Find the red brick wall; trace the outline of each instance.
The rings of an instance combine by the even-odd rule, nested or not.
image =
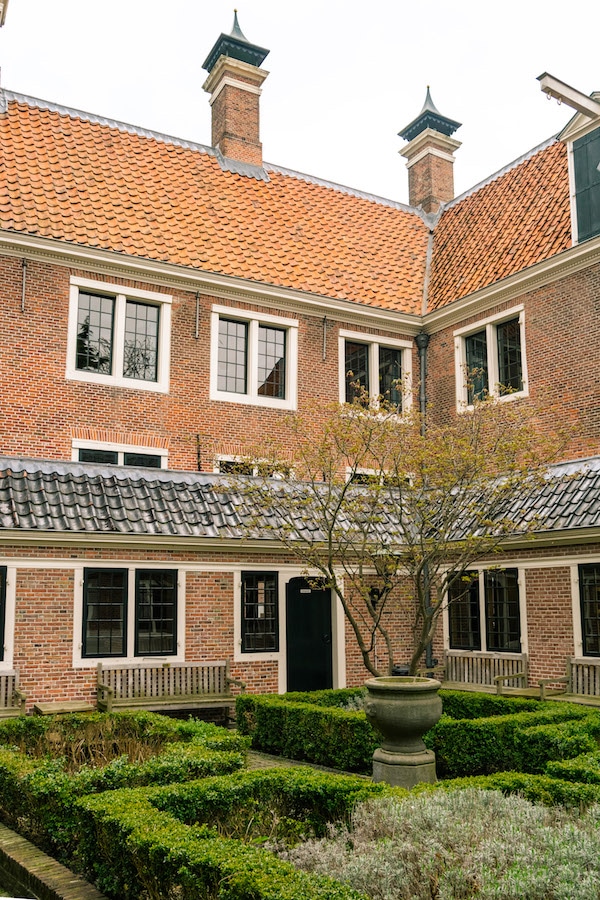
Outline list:
[[[212,106],[212,145],[219,148],[224,156],[262,167],[262,145],[260,141],[259,120],[259,95],[232,85],[226,85],[217,96]]]
[[[411,206],[421,206],[425,212],[437,212],[441,203],[447,202],[454,198],[453,162],[428,153],[409,168],[409,202]]]
[[[557,567],[532,570],[526,570],[526,586],[530,672],[529,678],[532,685],[537,685],[540,679],[556,675],[565,675],[566,659],[574,655],[575,649],[574,644],[571,590],[571,576],[569,567]]]

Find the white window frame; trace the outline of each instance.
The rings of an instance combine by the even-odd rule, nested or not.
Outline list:
[[[73,668],[95,668],[98,663],[132,664],[151,661],[158,662],[181,663],[185,661],[185,630],[186,614],[185,591],[185,571],[167,563],[147,563],[141,560],[134,564],[120,562],[108,562],[104,560],[89,560],[82,566],[74,568],[73,661]],[[83,657],[84,569],[96,569],[127,569],[128,573],[127,598],[127,652],[122,656],[98,657]],[[177,570],[177,630],[176,639],[177,653],[166,655],[134,656],[135,638],[135,574],[138,569]]]
[[[4,658],[0,663],[0,673],[12,671],[14,663],[14,643],[15,621],[16,591],[17,567],[4,560],[0,563],[6,570],[5,603],[4,638]]]
[[[160,468],[164,469],[168,468],[168,451],[164,448],[159,448],[100,441],[79,439],[72,439],[72,461],[79,462],[79,449],[104,450],[115,452],[118,454],[118,461],[116,465],[124,465],[124,453],[150,454],[154,456],[159,456],[161,460]]]
[[[528,376],[525,339],[525,314],[523,305],[517,306],[458,329],[453,332],[455,349],[455,377],[457,410],[473,409],[473,404],[468,403],[466,348],[465,338],[485,329],[486,337],[489,390],[490,395],[502,401],[510,401],[529,396]],[[522,382],[522,390],[501,395],[498,390],[499,376],[496,331],[497,325],[515,318],[519,320],[521,352]]]
[[[372,403],[376,404],[379,398],[379,382],[378,377],[371,377],[379,372],[379,347],[398,349],[402,350],[402,412],[406,413],[412,405],[412,357],[413,341],[377,336],[364,333],[340,329],[338,337],[339,381],[339,395],[340,403],[346,403],[346,380],[345,345],[348,340],[366,345],[368,349],[369,383],[369,396]]]
[[[298,336],[299,320],[220,305],[213,305],[211,313],[210,393],[210,400],[290,410],[297,409]],[[248,333],[246,367],[247,377],[247,390],[245,394],[218,390],[219,322],[221,318],[240,321],[248,324]],[[259,329],[261,325],[277,327],[286,330],[285,390],[285,398],[282,399],[258,395],[258,351]]]
[[[446,597],[442,611],[444,647],[448,652],[471,654],[496,654],[501,657],[510,657],[528,652],[528,632],[526,586],[525,569],[517,565],[513,565],[509,563],[501,568],[512,569],[517,569],[517,579],[519,594],[519,610],[521,651],[496,651],[487,649],[487,638],[485,596],[484,573],[490,570],[489,567],[472,566],[469,570],[477,572],[479,589],[479,605],[481,650],[465,651],[452,649],[449,645],[450,634],[449,619],[449,603]]]
[[[66,379],[168,394],[169,388],[171,316],[172,295],[133,288],[125,288],[112,283],[106,283],[92,279],[72,276],[70,280],[70,293],[67,353]],[[76,369],[78,307],[80,290],[115,297],[113,332],[112,374],[104,374]],[[123,377],[123,362],[126,304],[127,300],[137,300],[160,307],[158,346],[158,365],[156,382]]]

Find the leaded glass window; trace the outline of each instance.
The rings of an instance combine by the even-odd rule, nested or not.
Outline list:
[[[579,582],[583,647],[583,655],[588,656],[600,656],[600,563],[579,565]]]
[[[468,336],[465,340],[466,365],[467,369],[468,401],[470,405],[477,399],[482,399],[489,389],[487,350],[487,340],[486,331],[484,330]]]
[[[177,572],[173,570],[136,570],[136,634],[135,651],[136,655],[167,655],[176,653]]]
[[[102,374],[112,374],[113,332],[115,298],[80,292],[78,306],[76,364],[77,369]]]
[[[83,657],[105,657],[126,655],[127,569],[86,569],[84,573],[83,650]]]
[[[123,372],[124,377],[147,381],[157,381],[158,351],[159,321],[159,307],[129,300],[126,303]]]
[[[358,398],[369,395],[369,345],[347,340],[345,346],[346,402],[351,403]]]
[[[278,576],[276,572],[243,572],[241,578],[242,585],[241,594],[242,652],[260,652],[277,651],[279,647],[278,614]]]
[[[402,406],[402,353],[401,349],[379,346],[379,392],[382,400],[401,410]]]
[[[219,322],[218,363],[218,391],[230,392],[243,394],[247,393],[247,337],[248,327],[247,323],[221,318]]]
[[[260,324],[258,338],[258,395],[285,399],[285,370],[286,336],[285,330],[266,326]]]
[[[522,390],[521,336],[519,318],[497,324],[498,370],[498,379],[499,391],[501,395]]]
[[[505,569],[503,570],[487,570],[484,574],[484,590],[486,625],[486,641],[488,651],[513,652],[521,652],[519,590],[517,569]]]
[[[452,649],[481,651],[480,607],[479,582],[478,572],[468,572],[464,574],[466,580],[460,579],[452,583],[449,592],[448,602],[449,632],[449,646]]]

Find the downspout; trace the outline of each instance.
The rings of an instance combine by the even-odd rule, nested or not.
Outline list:
[[[419,353],[420,371],[419,401],[420,417],[420,431],[423,437],[426,432],[427,389],[426,387],[427,375],[427,350],[430,339],[429,333],[421,332],[417,334],[415,339]],[[428,567],[424,566],[424,573],[425,601],[427,610],[431,610],[431,596]],[[427,643],[425,663],[427,668],[431,668],[434,666],[432,642]]]

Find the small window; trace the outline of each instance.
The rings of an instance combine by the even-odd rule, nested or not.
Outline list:
[[[82,654],[83,658],[174,655],[177,651],[177,570],[139,570],[88,568],[84,570],[83,601],[83,629]],[[129,600],[130,590],[134,597],[134,607],[132,611],[133,634],[129,636],[130,611]]]
[[[581,242],[600,234],[600,127],[583,137],[573,142],[573,163],[575,182],[575,198],[577,221],[577,239]]]
[[[583,650],[583,655],[596,657],[600,656],[600,563],[579,565],[579,584]]]
[[[223,458],[218,460],[216,471],[221,474],[239,475],[257,477],[259,476],[277,479],[283,479],[290,476],[290,467],[282,465],[275,465],[264,463],[256,463],[244,460]]]
[[[278,607],[278,576],[276,572],[242,572],[241,581],[241,629],[242,653],[259,652],[270,652],[279,650]]]
[[[297,343],[298,321],[265,314],[261,316],[246,311],[214,306],[212,316],[211,357],[211,399],[289,409],[296,409],[297,385]]]
[[[521,653],[521,635],[519,578],[517,569],[487,570],[481,573],[471,572],[465,573],[472,580],[455,582],[450,589],[448,597],[448,641],[450,649],[494,652]]]
[[[375,404],[383,401],[401,411],[407,409],[410,404],[410,378],[412,370],[412,344],[408,341],[376,339],[372,340],[366,335],[341,330],[339,351],[340,361],[340,401],[348,403],[363,402],[367,404]]]
[[[71,277],[67,378],[164,392],[168,391],[169,373],[170,313],[171,296],[137,289],[120,289],[115,286],[85,278]]]
[[[153,452],[147,452],[143,450],[107,449],[102,447],[76,446],[74,441],[74,459],[81,462],[88,462],[103,465],[116,465],[143,468],[167,468],[167,451]]]
[[[524,350],[524,322],[522,310],[514,310],[512,315],[492,318],[467,329],[459,329],[455,333],[457,400],[459,407],[469,406],[489,395],[504,398],[525,396],[527,392]]]

